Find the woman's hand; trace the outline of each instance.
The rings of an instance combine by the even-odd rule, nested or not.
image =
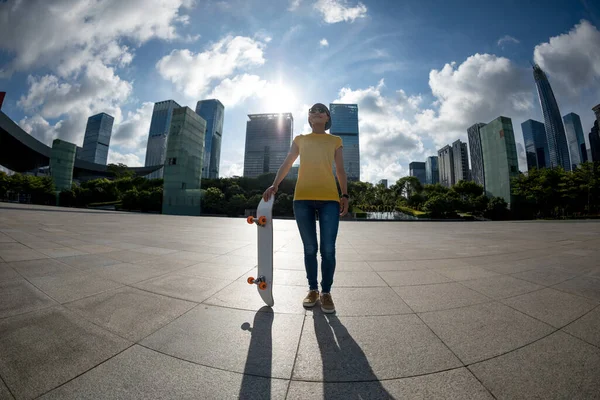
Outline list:
[[[349,209],[349,199],[345,197],[341,197],[340,200],[340,216],[343,216],[347,214]]]
[[[276,194],[278,190],[278,186],[273,185],[268,188],[267,188],[263,194],[263,197],[264,201],[268,201],[269,200],[271,196]]]

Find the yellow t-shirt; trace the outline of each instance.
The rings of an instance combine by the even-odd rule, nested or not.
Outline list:
[[[342,141],[341,137],[325,133],[322,134],[314,133],[302,134],[293,139],[299,148],[300,164],[294,196],[294,200],[330,200],[339,201],[339,195],[333,171],[333,164],[335,157],[335,151],[342,146]]]

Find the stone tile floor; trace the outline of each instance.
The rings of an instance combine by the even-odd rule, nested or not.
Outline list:
[[[256,229],[241,219],[170,216],[69,209],[0,203],[0,399],[271,399],[433,399],[600,398],[600,221],[442,223],[438,222],[341,222],[338,241],[338,262],[333,291],[338,313],[326,316],[318,308],[306,310],[300,305],[307,289],[300,238],[293,220],[275,220],[275,306],[266,307],[253,287],[244,282],[256,269]]]

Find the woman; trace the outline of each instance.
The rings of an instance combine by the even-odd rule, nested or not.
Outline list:
[[[308,121],[312,129],[312,133],[300,135],[294,138],[292,146],[286,158],[277,173],[273,184],[264,192],[263,197],[266,201],[278,191],[278,186],[287,174],[299,155],[301,160],[294,196],[293,207],[295,217],[304,248],[304,260],[309,288],[309,292],[302,302],[305,307],[313,307],[320,298],[321,308],[325,313],[334,313],[335,306],[330,292],[336,265],[335,246],[338,230],[340,216],[344,216],[348,211],[347,179],[343,164],[342,141],[341,137],[325,133],[331,126],[331,117],[328,108],[319,102],[309,108]],[[318,280],[316,214],[319,218],[322,278],[320,297],[318,287]],[[342,196],[340,198],[332,169],[334,160]]]

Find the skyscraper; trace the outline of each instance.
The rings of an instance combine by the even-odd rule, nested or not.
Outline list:
[[[593,112],[595,113],[596,119],[600,125],[600,103],[592,108]]]
[[[438,156],[428,156],[426,162],[426,184],[434,184],[439,183]]]
[[[88,118],[84,140],[80,158],[82,160],[94,163],[105,165],[107,164],[107,160],[114,118],[106,113],[100,113]]]
[[[167,100],[155,103],[152,116],[147,146],[145,162],[145,166],[152,166],[165,164],[165,156],[169,131],[171,124],[173,109],[181,107],[178,103],[172,100]],[[163,174],[164,168],[160,168],[146,177],[150,179],[155,178],[162,178]]]
[[[569,113],[563,117],[565,131],[568,143],[572,169],[574,169],[580,164],[587,161],[587,152],[580,116],[574,113]]]
[[[291,113],[279,113],[275,114],[250,114],[247,123],[246,132],[243,177],[255,177],[267,173],[276,173],[278,169],[285,159],[291,147],[293,132],[293,118]]]
[[[487,124],[480,129],[480,134],[484,164],[485,182],[485,189],[486,195],[504,198],[504,199],[510,206],[512,198],[511,190],[512,184],[511,179],[519,175],[518,159],[512,123],[511,119],[501,116]]]
[[[483,157],[481,147],[480,130],[485,124],[481,123],[477,123],[467,129],[471,164],[471,179],[476,183],[482,186],[485,186]]]
[[[452,147],[447,145],[438,151],[439,183],[446,187],[450,187],[455,184],[454,161]]]
[[[536,168],[538,169],[550,167],[550,162],[547,138],[544,123],[530,119],[521,124],[523,136],[525,144],[528,169]]]
[[[550,168],[561,167],[568,171],[571,171],[571,165],[568,145],[565,132],[558,105],[549,82],[546,75],[537,64],[533,68],[533,73],[538,91],[540,102],[544,117],[545,127],[549,151]]]
[[[215,179],[219,177],[219,169],[224,117],[224,106],[219,100],[215,99],[198,101],[196,107],[196,113],[206,121],[206,131],[204,148],[205,150],[202,177],[205,178]]]
[[[591,157],[591,161],[600,162],[600,133],[599,124],[598,120],[596,120],[588,136],[589,137]]]
[[[179,215],[200,215],[201,210],[200,197],[201,178],[204,152],[204,137],[206,130],[206,122],[189,107],[180,107],[174,109],[170,118],[171,122],[167,144],[166,159],[164,170],[163,201],[162,214]]]
[[[360,156],[359,135],[358,112],[358,108],[357,104],[337,104],[331,103],[329,107],[330,109],[332,125],[331,124],[330,133],[342,137],[343,147],[344,168],[346,172],[348,180],[360,181]]]
[[[468,157],[467,144],[457,139],[452,145],[455,178],[454,179],[454,184],[462,180],[469,180],[469,170]]]
[[[426,182],[426,163],[424,162],[411,162],[409,165],[409,172],[410,176],[417,177],[421,184],[425,184]]]

